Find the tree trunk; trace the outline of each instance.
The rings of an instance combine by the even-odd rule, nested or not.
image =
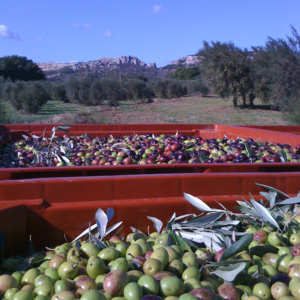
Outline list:
[[[250,107],[253,107],[254,106],[254,102],[255,96],[253,93],[250,93],[249,98],[249,103]]]
[[[237,96],[233,96],[233,101],[234,107],[237,107]]]
[[[243,100],[243,107],[246,107],[246,96],[244,94],[242,98]]]

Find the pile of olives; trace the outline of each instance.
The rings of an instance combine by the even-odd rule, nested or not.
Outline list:
[[[248,282],[243,281],[240,276],[231,282],[227,282],[212,273],[208,265],[220,261],[221,256],[224,249],[216,253],[207,248],[199,248],[192,251],[183,251],[179,244],[171,241],[168,230],[160,234],[156,232],[146,235],[140,232],[130,233],[126,237],[114,236],[107,241],[107,247],[101,249],[90,241],[79,241],[72,243],[65,243],[45,252],[43,260],[38,266],[23,270],[9,272],[7,261],[2,262],[3,273],[0,277],[0,299],[11,300],[71,300],[76,299],[87,300],[120,299],[135,300],[141,299],[146,300],[164,299],[171,300],[213,299],[244,300],[285,300],[300,299],[300,230],[294,230],[280,235],[266,227],[259,229],[249,225],[246,230],[248,234],[252,234],[253,238],[248,247],[230,259],[247,261],[247,268],[239,275],[246,275]],[[260,256],[251,254],[251,247],[266,246],[273,250],[269,253],[265,253]]]

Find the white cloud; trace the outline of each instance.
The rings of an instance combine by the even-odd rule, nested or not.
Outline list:
[[[73,23],[70,25],[79,30],[90,30],[88,29],[92,28],[91,24],[87,23],[81,24],[83,23],[75,23],[77,22]]]
[[[0,24],[0,37],[9,39],[13,39],[20,40],[20,39],[19,35],[11,32],[6,25],[4,25]]]
[[[104,37],[109,38],[113,35],[112,34],[111,31],[107,29],[106,31],[105,29],[104,36]]]
[[[157,4],[155,5],[154,5],[153,9],[153,13],[157,14],[158,13],[161,11],[162,7],[162,6]]]

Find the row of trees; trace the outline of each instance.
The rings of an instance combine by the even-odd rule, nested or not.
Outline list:
[[[209,90],[198,80],[181,81],[174,79],[167,79],[148,82],[145,80],[132,78],[119,81],[89,77],[82,78],[72,78],[65,82],[33,81],[6,81],[2,78],[0,81],[1,98],[9,102],[18,110],[24,110],[25,112],[34,113],[38,112],[43,104],[50,100],[56,100],[64,102],[80,103],[91,106],[101,105],[107,103],[112,106],[118,106],[120,100],[138,100],[144,103],[152,102],[153,97],[162,98],[172,98],[184,96],[199,91],[206,94]]]
[[[212,90],[223,98],[231,98],[235,107],[240,101],[244,105],[253,106],[255,97],[261,99],[264,103],[268,103],[278,108],[283,111],[289,112],[295,117],[298,112],[298,122],[300,119],[300,37],[296,30],[292,26],[292,35],[286,39],[277,39],[269,38],[265,46],[259,47],[253,47],[251,51],[239,48],[232,43],[211,42],[213,43],[204,42],[203,47],[198,53],[201,61],[201,69],[203,77]]]

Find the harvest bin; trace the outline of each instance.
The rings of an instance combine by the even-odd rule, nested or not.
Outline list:
[[[232,210],[235,205],[235,200],[249,199],[249,192],[257,199],[262,189],[254,183],[264,184],[275,187],[292,196],[299,192],[300,172],[289,173],[283,172],[281,173],[237,173],[181,174],[140,175],[69,178],[56,178],[0,181],[0,228],[6,232],[6,256],[22,252],[26,249],[30,234],[36,249],[56,245],[64,241],[64,233],[69,241],[89,226],[90,223],[94,225],[94,214],[99,207],[105,210],[109,207],[113,207],[115,211],[115,216],[110,224],[120,221],[124,222],[124,233],[128,233],[130,225],[147,232],[148,225],[153,230],[151,223],[145,216],[154,216],[166,222],[174,212],[179,215],[191,212],[197,212],[183,197],[184,192],[200,197],[210,206],[217,207],[217,201]]]
[[[190,173],[225,172],[300,172],[300,163],[265,163],[261,164],[247,163],[236,163],[232,164],[224,163],[219,164],[205,163],[197,163],[195,164],[172,164],[150,165],[107,166],[54,167],[16,168],[0,169],[0,180],[54,177],[91,176],[121,175],[134,174]],[[257,128],[238,126],[233,126],[210,124],[153,124],[131,125],[95,125],[72,125],[69,131],[71,135],[81,135],[85,133],[91,136],[97,136],[101,137],[110,135],[117,136],[139,133],[139,134],[148,133],[160,134],[167,133],[175,134],[176,132],[188,135],[200,136],[204,138],[221,138],[225,135],[230,138],[248,138],[259,139],[265,141],[283,143],[294,145],[300,145],[300,135],[296,134],[299,126],[276,126],[276,130],[267,130],[263,128]],[[33,134],[50,136],[53,126],[59,126],[56,124],[51,125],[0,125],[0,133],[5,141],[14,141],[21,138],[22,134],[28,135]],[[57,135],[61,135],[66,133],[57,131]]]

